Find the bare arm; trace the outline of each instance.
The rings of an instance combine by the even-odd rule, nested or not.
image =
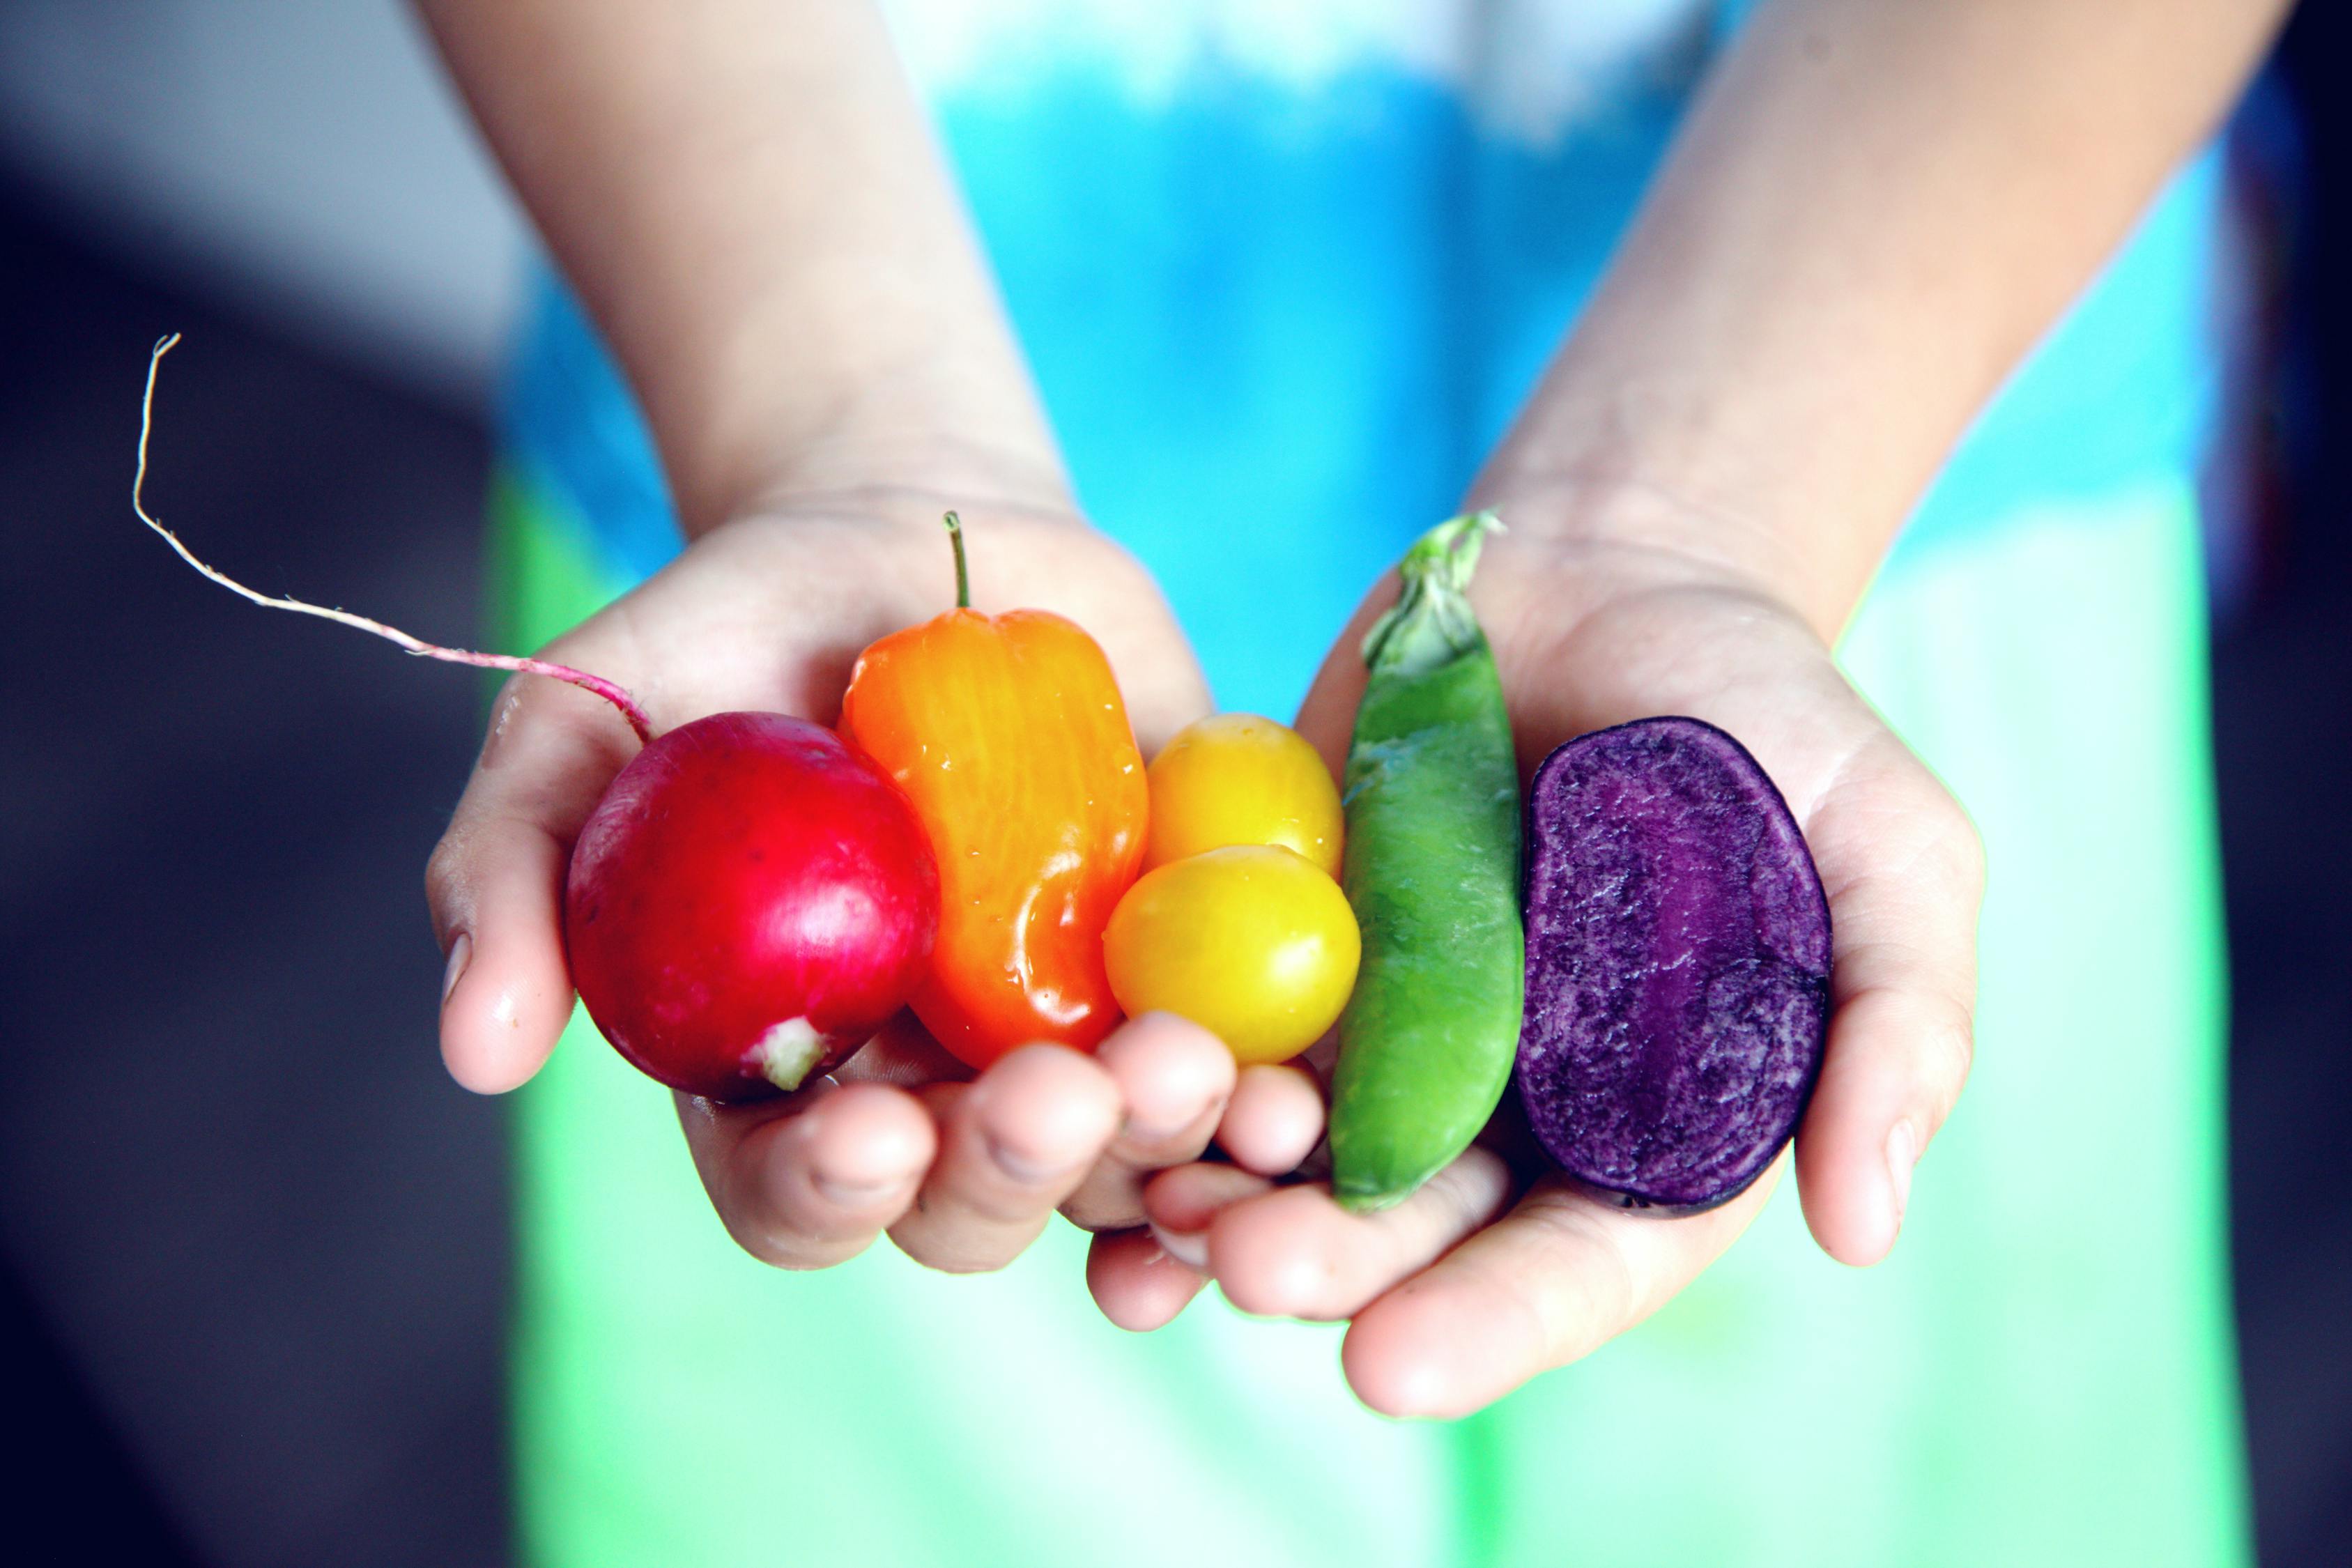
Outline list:
[[[1054,446],[963,212],[875,6],[861,0],[418,0],[446,58],[541,233],[613,343],[646,409],[690,537],[761,498],[920,480],[1017,501],[1066,501]]]
[[[940,510],[961,508],[982,561],[981,601],[1057,609],[1093,631],[1109,655],[1145,744],[1155,744],[1207,704],[1197,668],[1149,576],[1075,514],[1051,437],[970,229],[873,6],[857,0],[420,0],[454,71],[552,250],[617,352],[646,410],[691,542],[679,559],[558,642],[554,657],[625,685],[665,730],[709,712],[749,710],[832,719],[858,649],[952,603]],[[857,1253],[885,1230],[917,1260],[956,1271],[1001,1267],[1035,1237],[1057,1206],[1093,1226],[1136,1224],[1141,1173],[1199,1155],[1234,1083],[1231,1055],[1202,1030],[1163,1018],[1129,1025],[1091,1057],[1044,1046],[1013,1052],[975,1081],[912,1025],[886,1031],[824,1084],[751,1107],[679,1102],[688,1142],[719,1217],[748,1251],[784,1267],[820,1268]],[[427,871],[436,929],[450,958],[440,1023],[444,1058],[458,1080],[486,1092],[513,1088],[538,1069],[573,1012],[559,912],[566,863],[582,822],[635,747],[610,714],[567,688],[526,677],[508,685],[474,775]]]
[[[1966,816],[1842,678],[1827,648],[1906,513],[1977,409],[2103,259],[2170,170],[2219,121],[2281,16],[2283,0],[1781,0],[1768,4],[1712,81],[1592,305],[1475,488],[1513,526],[1490,550],[1474,594],[1498,653],[1523,763],[1577,733],[1652,713],[1692,713],[1740,735],[1772,774],[1801,822],[1832,905],[1834,1012],[1822,1074],[1797,1140],[1794,1163],[1809,1226],[1825,1251],[1853,1265],[1883,1258],[1903,1225],[1914,1165],[1958,1100],[1970,1060],[1981,853]],[[1475,1148],[1409,1201],[1373,1217],[1344,1214],[1318,1188],[1277,1188],[1224,1167],[1197,1166],[1160,1177],[1146,1206],[1248,1311],[1353,1320],[1343,1359],[1355,1389],[1393,1414],[1459,1415],[1591,1351],[1663,1306],[1727,1247],[1765,1204],[1779,1171],[1724,1207],[1677,1220],[1625,1214],[1549,1179],[1523,1191],[1497,1154]],[[1133,1244],[1102,1241],[1092,1280],[1111,1317],[1137,1327],[1174,1310]],[[1300,720],[1328,748],[1342,747],[1363,678],[1353,638],[1390,589],[1381,590],[1335,650]]]
[[[1972,416],[2115,247],[2164,179],[2225,115],[2289,6],[2279,0],[1783,0],[1767,5],[1715,76],[1589,311],[1482,479],[1482,488],[1519,495],[1564,480],[1602,497],[1628,489],[1669,496],[1689,513],[1669,540],[1762,569],[1824,636],[1840,626],[1901,522]],[[1637,493],[1633,527],[1655,542],[1662,515]],[[1569,512],[1578,528],[1608,527],[1606,507]]]

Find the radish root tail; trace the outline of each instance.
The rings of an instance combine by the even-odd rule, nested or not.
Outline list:
[[[399,629],[348,611],[314,605],[288,596],[271,597],[251,589],[196,557],[175,534],[149,513],[142,501],[157,375],[163,358],[181,339],[176,331],[159,340],[152,352],[144,393],[132,499],[134,513],[191,567],[208,579],[257,605],[320,617],[383,637],[411,654],[452,663],[543,676],[568,683],[603,698],[619,711],[643,743],[650,743],[654,734],[646,713],[624,688],[593,674],[530,658],[491,654],[432,645]]]

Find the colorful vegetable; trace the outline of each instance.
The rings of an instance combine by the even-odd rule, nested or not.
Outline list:
[[[1150,870],[1119,902],[1105,933],[1105,954],[1113,992],[1129,1015],[1160,1010],[1181,1015],[1217,1034],[1242,1065],[1283,1061],[1311,1046],[1337,1019],[1356,978],[1360,949],[1356,921],[1340,889],[1329,876],[1287,847],[1251,845],[1213,849]]]
[[[950,1052],[977,1068],[1025,1042],[1046,1041],[1091,1049],[1120,1017],[1105,970],[1101,939],[1115,906],[1135,879],[1145,844],[1149,805],[1144,768],[1108,662],[1091,637],[1063,616],[1032,609],[989,616],[971,609],[961,530],[950,513],[958,577],[957,608],[872,644],[857,659],[843,706],[842,732],[901,785],[931,839],[940,873],[941,919],[928,973],[912,999],[916,1014]]]
[[[615,777],[583,828],[572,853],[565,889],[564,931],[572,978],[600,1032],[633,1064],[669,1087],[726,1101],[755,1099],[796,1087],[860,1047],[906,1001],[924,970],[938,918],[938,879],[931,851],[908,801],[888,779],[824,727],[772,713],[721,713],[660,734]]]
[[[1632,1205],[1701,1210],[1735,1197],[1769,1166],[1800,1122],[1822,1064],[1830,1005],[1831,923],[1827,900],[1797,823],[1769,778],[1732,736],[1692,718],[1651,719],[1581,736],[1547,757],[1530,788],[1526,1020],[1518,1048],[1517,1080],[1536,1136],[1564,1171]]]
[[[1343,832],[1339,793],[1319,754],[1297,732],[1271,720],[1244,712],[1202,718],[1178,733],[1154,758],[1149,770],[1151,822],[1144,864],[1147,870],[1205,851],[1234,845],[1272,845],[1292,849],[1333,879],[1339,874]]]
[[[1518,901],[1519,795],[1510,729],[1493,655],[1465,594],[1486,533],[1500,525],[1490,513],[1453,519],[1422,538],[1402,561],[1401,598],[1364,639],[1368,682],[1357,718],[1345,777],[1345,887],[1363,934],[1360,976],[1341,1020],[1330,1129],[1335,1197],[1350,1209],[1375,1209],[1401,1200],[1463,1152],[1489,1119],[1507,1084],[1519,1029],[1524,943]]]

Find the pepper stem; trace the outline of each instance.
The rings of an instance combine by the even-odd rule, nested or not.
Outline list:
[[[967,557],[963,535],[958,513],[952,510],[944,513],[944,524],[950,537],[955,568],[957,592],[955,607],[967,610],[971,605]]]

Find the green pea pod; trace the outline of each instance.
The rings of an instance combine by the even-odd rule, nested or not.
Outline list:
[[[1402,561],[1401,599],[1369,632],[1363,646],[1369,675],[1346,765],[1344,888],[1362,930],[1362,958],[1356,986],[1341,1019],[1329,1133],[1335,1196],[1350,1210],[1380,1209],[1403,1198],[1465,1150],[1498,1104],[1516,1057],[1524,987],[1524,935],[1519,900],[1521,812],[1517,769],[1507,715],[1493,655],[1465,594],[1486,534],[1501,525],[1490,512],[1449,521],[1418,541]]]

